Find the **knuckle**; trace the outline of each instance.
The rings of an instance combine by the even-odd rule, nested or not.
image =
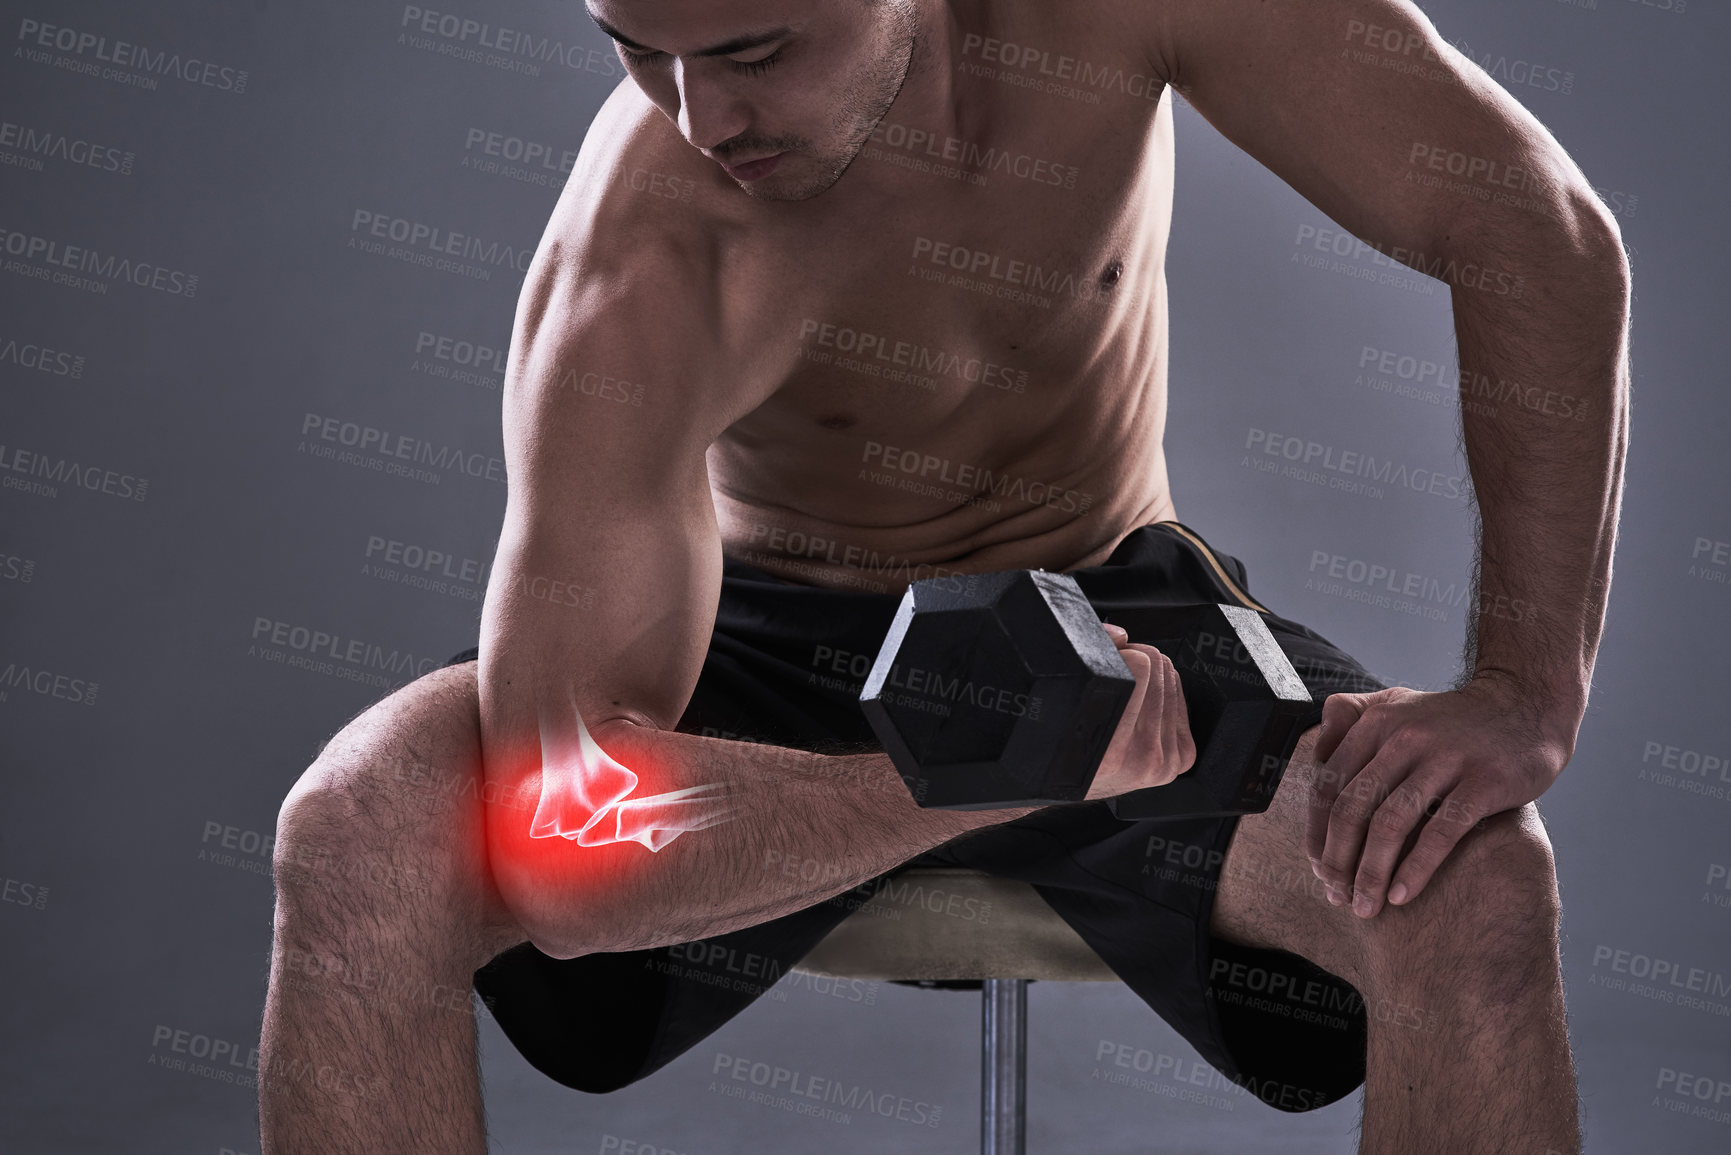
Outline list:
[[[1311,776],[1311,786],[1313,795],[1331,801],[1339,796],[1341,790],[1349,779],[1344,771],[1317,764]]]
[[[1390,823],[1397,823],[1403,831],[1429,813],[1433,799],[1426,791],[1407,781],[1394,790],[1379,817]]]
[[[1407,856],[1405,868],[1418,874],[1421,879],[1428,880],[1448,857],[1455,844],[1453,839],[1439,832],[1427,829],[1419,838],[1411,854]]]
[[[1373,725],[1380,725],[1389,721],[1394,712],[1394,703],[1384,697],[1372,697],[1366,701],[1361,716],[1363,722]]]
[[[1372,816],[1369,825],[1369,836],[1382,843],[1397,843],[1403,841],[1411,825],[1411,821],[1404,811],[1386,806],[1378,809]]]
[[[1394,728],[1382,745],[1392,754],[1402,757],[1415,757],[1435,748],[1435,744],[1422,728],[1412,723],[1406,723]]]
[[[1489,811],[1474,794],[1464,791],[1458,791],[1439,801],[1432,819],[1432,823],[1464,830],[1476,826],[1488,816]]]
[[[1325,881],[1337,885],[1345,885],[1351,877],[1349,868],[1352,864],[1349,857],[1337,850],[1329,850],[1324,852],[1320,862]]]
[[[1162,785],[1170,783],[1185,769],[1182,759],[1182,750],[1179,743],[1163,741],[1152,753],[1150,761]]]
[[[1331,864],[1340,865],[1349,863],[1356,854],[1360,827],[1352,821],[1344,818],[1337,810],[1328,822],[1327,838],[1328,848],[1323,858]]]
[[[1343,881],[1349,878],[1356,864],[1359,852],[1359,840],[1351,830],[1343,830],[1331,824],[1326,848],[1322,857],[1325,867],[1332,871]]]
[[[1362,891],[1380,891],[1384,889],[1389,877],[1387,869],[1379,862],[1362,862],[1355,880],[1355,888]]]
[[[1386,798],[1386,790],[1381,780],[1374,773],[1362,772],[1351,780],[1340,792],[1337,805],[1350,815],[1362,817],[1377,809]]]

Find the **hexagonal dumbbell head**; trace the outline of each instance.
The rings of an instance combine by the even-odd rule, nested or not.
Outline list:
[[[861,709],[920,806],[977,810],[1083,800],[1134,686],[1134,680],[1073,577],[1044,571],[1009,571],[919,581],[909,587],[862,690]]]

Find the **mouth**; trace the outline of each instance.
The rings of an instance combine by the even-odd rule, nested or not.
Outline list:
[[[718,161],[727,173],[736,180],[746,182],[761,179],[771,174],[786,154],[782,152],[754,160],[733,164]]]

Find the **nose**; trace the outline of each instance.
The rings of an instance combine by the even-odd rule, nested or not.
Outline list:
[[[694,148],[709,149],[740,134],[749,121],[747,109],[728,91],[728,87],[704,61],[692,68],[682,59],[675,58],[674,72],[680,107],[677,123],[682,135]]]

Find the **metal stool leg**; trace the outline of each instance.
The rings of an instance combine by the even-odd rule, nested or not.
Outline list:
[[[983,981],[982,1058],[982,1104],[981,1155],[1025,1155],[1027,979],[988,979]]]

